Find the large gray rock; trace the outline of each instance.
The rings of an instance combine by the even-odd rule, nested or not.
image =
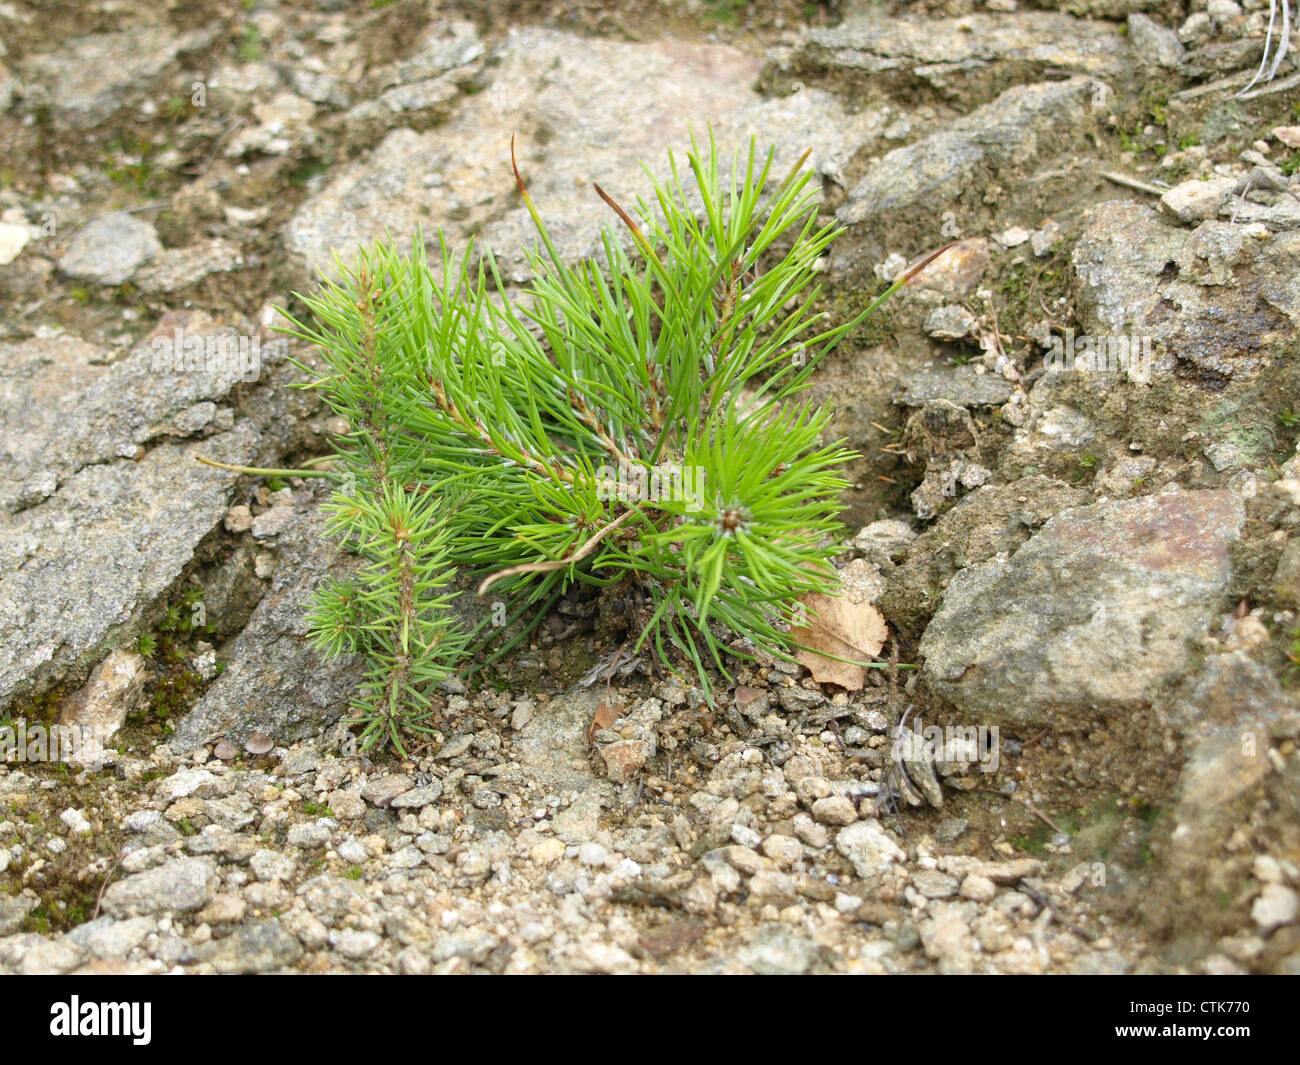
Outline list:
[[[591,189],[594,180],[631,211],[652,189],[641,162],[665,176],[669,147],[681,154],[689,145],[688,128],[706,141],[710,124],[726,154],[755,135],[761,150],[775,143],[780,174],[809,148],[813,168],[836,171],[883,122],[875,111],[850,116],[829,95],[811,90],[764,102],[752,88],[761,64],[733,47],[668,41],[632,44],[572,36],[543,28],[513,30],[495,55],[490,86],[460,102],[451,120],[423,133],[398,128],[368,157],[342,173],[296,211],[285,230],[286,246],[313,272],[328,268],[335,248],[346,257],[359,245],[389,234],[405,244],[419,225],[430,242],[442,227],[453,247],[462,248],[471,233],[499,256],[508,279],[521,281],[528,273],[521,248],[536,244],[535,230],[519,200],[508,154],[514,134],[522,174],[556,244],[567,257],[598,255],[602,225],[622,226]],[[637,70],[637,91],[628,92],[626,71]]]
[[[141,343],[126,358],[104,367],[108,354],[75,338],[35,339],[0,349],[0,510],[20,510],[54,495],[66,477],[86,467],[139,458],[152,443],[223,432],[233,425],[232,413],[217,406],[239,382],[256,380],[270,364],[283,361],[284,345],[237,335],[233,329],[206,329],[195,333],[181,328]],[[192,368],[168,362],[179,337],[181,349],[202,353],[203,363]]]
[[[1094,125],[1110,92],[1105,83],[1086,76],[1061,81],[1012,87],[993,100],[914,143],[891,151],[869,168],[836,214],[846,225],[866,225],[891,219],[896,213],[924,209],[935,222],[932,228],[937,236],[939,212],[955,204],[967,188],[987,184],[989,173],[1022,171],[1044,155],[1078,143],[1085,129]]]
[[[147,917],[132,918],[116,921],[108,915],[73,929],[67,938],[86,948],[97,957],[104,960],[123,960],[135,948],[145,941],[148,935],[156,930],[156,921]]]
[[[1176,817],[1180,828],[1173,836],[1177,851],[1204,859],[1219,852],[1228,832],[1238,824],[1242,811],[1236,808],[1237,801],[1252,792],[1273,768],[1266,753],[1271,726],[1293,709],[1274,673],[1239,651],[1211,657],[1180,698],[1171,701],[1170,721],[1183,730],[1189,757],[1182,774]]]
[[[923,675],[932,688],[961,709],[987,723],[1060,724],[1088,714],[1132,708],[1154,697],[1188,667],[1192,639],[1203,633],[1219,608],[1230,577],[1229,548],[1240,536],[1245,516],[1240,502],[1225,490],[1174,493],[1072,509],[1057,515],[1010,558],[1000,556],[961,571],[950,582],[940,608],[922,637]]]
[[[1124,76],[1133,67],[1132,48],[1112,23],[1078,20],[1067,15],[1040,11],[992,14],[982,13],[947,19],[906,18],[873,8],[849,15],[839,26],[809,29],[780,64],[790,72],[806,76],[829,72],[862,76],[870,87],[896,86],[899,80],[927,85],[969,107],[972,102],[981,103],[1014,84],[1040,79],[1049,69],[1112,79]]]
[[[1008,401],[1013,389],[1012,383],[997,373],[976,373],[973,366],[964,365],[955,368],[927,366],[904,377],[900,383],[902,390],[897,402],[906,407],[920,407],[939,399],[961,406],[1000,406]]]
[[[28,688],[89,669],[119,636],[129,635],[159,597],[168,590],[225,511],[234,473],[197,464],[198,455],[234,464],[256,458],[258,428],[217,404],[245,374],[235,365],[194,372],[173,372],[157,366],[154,346],[146,343],[112,367],[95,366],[104,354],[80,341],[63,338],[0,346],[0,582],[0,706]]]
[[[1240,224],[1211,220],[1190,231],[1160,217],[1152,208],[1126,201],[1101,203],[1086,215],[1082,233],[1072,253],[1079,333],[1101,337],[1150,336],[1153,355],[1150,375],[1157,380],[1181,371],[1213,387],[1255,374],[1293,346],[1300,323],[1300,231],[1279,232],[1264,240]]]
[[[587,730],[599,706],[610,698],[602,685],[587,690],[575,689],[557,696],[519,731],[514,738],[514,755],[529,777],[548,788],[581,791],[598,783],[589,761],[586,744]]]
[[[1172,70],[1177,69],[1183,61],[1185,50],[1174,29],[1161,25],[1147,15],[1134,13],[1129,15],[1127,22],[1129,39],[1141,63],[1147,66],[1157,66]]]
[[[19,975],[57,975],[65,973],[81,964],[86,958],[88,952],[64,936],[35,944],[24,953],[18,969]]]
[[[20,66],[27,104],[49,106],[62,121],[82,130],[103,122],[120,108],[136,107],[151,95],[152,83],[183,53],[205,48],[218,33],[215,25],[179,34],[171,25],[139,26],[119,32],[94,34],[69,40],[57,51],[29,56]]]
[[[190,247],[164,250],[134,275],[134,283],[141,291],[152,294],[169,294],[190,288],[212,274],[233,272],[245,264],[238,246],[220,238],[198,243]]]
[[[383,133],[399,126],[421,131],[448,119],[454,103],[470,85],[479,84],[486,47],[470,21],[455,21],[438,24],[424,37],[410,56],[393,64],[375,76],[375,84],[380,90],[377,95],[352,107],[347,114],[345,136],[348,143],[369,146]],[[324,86],[312,82],[302,83],[306,72],[297,73],[299,91],[310,90],[306,94],[321,103]],[[347,91],[347,85],[337,80],[333,91],[336,96]]]
[[[911,638],[919,635],[925,624],[936,611],[949,581],[960,569],[1018,549],[1050,518],[1065,509],[1087,503],[1087,492],[1044,476],[1026,476],[1008,485],[987,485],[968,494],[909,545],[898,566],[888,571],[887,586],[877,604],[891,623]]]
[[[323,731],[344,713],[361,677],[361,663],[355,656],[327,662],[308,639],[308,616],[315,591],[333,575],[342,576],[352,564],[324,529],[327,516],[318,506],[306,505],[296,510],[279,532],[280,553],[271,586],[254,611],[247,625],[226,651],[226,669],[177,727],[169,745],[183,752],[223,737],[241,744],[253,730],[263,732],[285,745]]]
[[[1266,827],[1258,830],[1266,840],[1276,831],[1286,832],[1296,823],[1297,759],[1280,757],[1277,749],[1295,738],[1300,722],[1300,707],[1279,683],[1274,673],[1242,651],[1209,655],[1200,671],[1157,703],[1156,712],[1180,732],[1185,759],[1175,790],[1167,844],[1161,848],[1162,864],[1144,907],[1149,920],[1176,932],[1183,940],[1181,950],[1205,953],[1217,937],[1238,932],[1246,916],[1242,886],[1251,882],[1253,865],[1269,845],[1237,847],[1232,840],[1257,819],[1264,818]]]
[[[449,22],[437,22],[421,39],[412,53],[389,68],[381,82],[385,88],[415,84],[458,70],[468,68],[485,55],[485,45],[470,20],[453,20]]]
[[[88,667],[116,636],[129,635],[151,605],[172,586],[202,540],[220,520],[234,474],[197,466],[199,455],[233,463],[247,458],[257,436],[246,422],[227,432],[189,445],[161,444],[137,461],[123,460],[82,469],[69,477],[50,501],[16,515],[0,515],[0,626],[6,634],[0,646],[0,704],[37,680]]]

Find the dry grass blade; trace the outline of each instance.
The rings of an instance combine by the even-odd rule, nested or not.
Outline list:
[[[629,510],[605,526],[595,534],[578,550],[563,560],[521,564],[509,567],[488,576],[480,584],[477,591],[482,596],[493,584],[502,579],[524,573],[545,573],[561,569],[580,561],[590,555],[605,537],[636,512]]]

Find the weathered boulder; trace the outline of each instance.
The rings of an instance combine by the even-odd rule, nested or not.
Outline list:
[[[1056,724],[1139,706],[1179,678],[1191,660],[1191,639],[1204,632],[1222,603],[1231,573],[1228,548],[1240,535],[1245,518],[1241,502],[1225,490],[1170,493],[1067,510],[1052,519],[1018,551],[964,569],[950,581],[941,606],[919,644],[926,681],[949,701],[985,722]]]

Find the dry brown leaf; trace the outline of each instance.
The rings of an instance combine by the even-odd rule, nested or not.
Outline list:
[[[888,634],[885,619],[869,602],[856,602],[845,596],[833,597],[811,592],[799,598],[808,611],[808,626],[790,630],[793,640],[812,650],[796,650],[795,659],[809,669],[815,682],[836,684],[850,691],[858,691],[864,686],[867,667],[837,660],[826,655],[867,661],[880,653]]]
[[[596,709],[586,734],[586,744],[588,748],[592,745],[596,732],[610,727],[619,715],[620,707],[602,702]]]

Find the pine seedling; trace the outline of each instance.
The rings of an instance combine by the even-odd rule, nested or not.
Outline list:
[[[364,749],[392,745],[405,755],[404,739],[432,731],[431,691],[458,666],[467,642],[446,610],[452,596],[442,590],[455,573],[447,564],[448,528],[440,512],[438,496],[415,478],[421,468],[413,439],[403,431],[403,402],[416,386],[413,371],[403,359],[408,346],[386,328],[393,323],[393,302],[405,296],[393,283],[402,276],[396,256],[381,248],[361,257],[348,276],[349,304],[324,298],[307,301],[321,328],[314,335],[326,360],[327,372],[317,381],[333,410],[347,419],[352,431],[335,442],[340,487],[328,505],[330,531],[365,560],[358,576],[331,582],[319,591],[308,624],[312,638],[328,657],[361,652],[368,664],[353,706]],[[326,294],[337,298],[344,289],[333,285]]]
[[[350,541],[367,562],[357,579],[332,581],[318,593],[308,628],[315,642],[331,657],[360,651],[367,659],[366,671],[352,708],[360,722],[363,749],[391,744],[405,756],[404,737],[433,732],[430,692],[456,667],[466,644],[463,635],[454,625],[447,608],[452,596],[441,591],[453,574],[446,566],[447,525],[434,514],[437,497],[388,482],[377,486],[373,492],[337,493],[328,507],[333,511],[329,525],[345,543]]]
[[[844,465],[855,453],[825,439],[831,411],[800,396],[815,366],[840,339],[918,271],[905,275],[853,320],[832,326],[814,309],[820,260],[842,229],[820,221],[811,173],[801,166],[774,180],[772,152],[760,159],[753,143],[724,170],[711,137],[706,151],[693,139],[684,167],[670,154],[668,175],[634,217],[596,185],[615,217],[602,236],[603,262],[564,260],[515,166],[520,195],[536,227],[540,245],[527,253],[533,279],[522,294],[509,293],[491,255],[454,254],[440,236],[432,266],[419,235],[407,257],[378,242],[305,301],[312,325],[293,320],[291,333],[319,347],[326,368],[310,382],[351,428],[337,444],[345,489],[334,496],[331,530],[368,560],[360,578],[325,589],[312,616],[312,634],[327,652],[362,651],[371,663],[358,704],[370,740],[399,744],[404,730],[428,728],[430,688],[453,667],[467,640],[447,619],[445,585],[453,566],[467,568],[518,617],[542,612],[572,585],[616,586],[636,605],[627,637],[633,653],[650,650],[665,664],[687,661],[708,695],[712,668],[727,676],[724,652],[746,658],[759,650],[788,659],[798,596],[834,589]]]

